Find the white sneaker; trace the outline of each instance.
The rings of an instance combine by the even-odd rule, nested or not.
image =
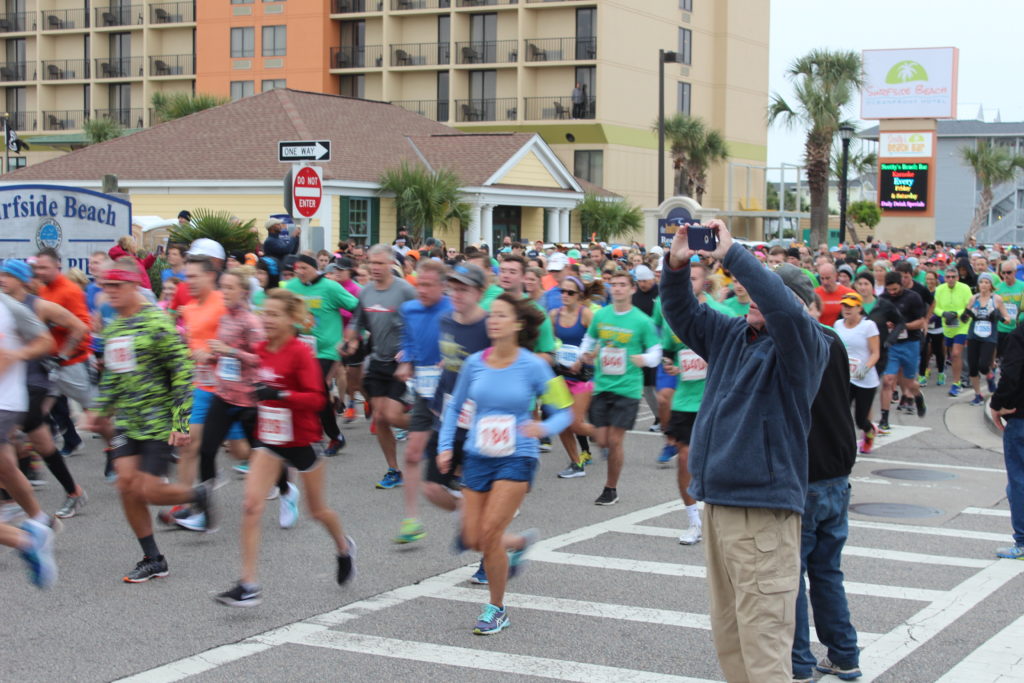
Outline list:
[[[679,543],[685,545],[693,545],[699,543],[702,539],[702,527],[699,525],[691,525],[688,529],[684,530],[682,534],[679,537]]]
[[[297,523],[299,515],[298,503],[300,496],[300,491],[295,485],[289,482],[288,487],[288,493],[280,495],[279,506],[279,523],[281,528],[286,529],[294,528]]]

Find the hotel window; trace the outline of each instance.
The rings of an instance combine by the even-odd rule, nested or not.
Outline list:
[[[278,57],[286,55],[286,26],[281,25],[277,26],[266,26],[262,27],[262,56],[267,57]]]
[[[269,80],[262,80],[261,85],[261,92],[265,92],[276,89],[281,89],[286,88],[286,79],[271,79]]]
[[[232,101],[238,100],[242,98],[250,96],[254,94],[254,81],[232,81],[230,84],[230,95]]]
[[[677,112],[689,116],[691,112],[691,84],[683,82],[679,82],[677,85]]]
[[[599,186],[603,184],[603,151],[574,151],[574,175],[587,181]]]
[[[364,98],[365,82],[365,76],[361,74],[357,75],[345,76],[340,77],[340,95],[349,97]]]
[[[254,50],[255,32],[253,27],[236,27],[230,29],[230,54],[231,58],[250,58],[254,56]]]
[[[692,12],[693,0],[680,0],[679,5],[680,10],[686,11],[688,12]]]
[[[690,65],[692,53],[692,31],[689,29],[679,28],[679,38],[678,59],[683,64]]]
[[[254,0],[231,0],[231,4],[252,4]]]

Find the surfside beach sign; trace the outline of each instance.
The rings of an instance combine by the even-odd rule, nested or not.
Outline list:
[[[861,95],[861,119],[938,118],[955,118],[956,103],[958,48],[947,47],[888,50],[865,50],[862,54],[864,74]]]

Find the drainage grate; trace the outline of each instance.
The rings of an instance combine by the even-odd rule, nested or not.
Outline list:
[[[851,511],[862,515],[880,517],[898,518],[931,517],[943,514],[941,510],[935,508],[908,504],[892,503],[858,503],[848,506]]]
[[[913,468],[895,468],[891,469],[884,469],[872,471],[872,474],[891,478],[918,481],[937,481],[955,479],[957,475],[947,472],[927,469]]]

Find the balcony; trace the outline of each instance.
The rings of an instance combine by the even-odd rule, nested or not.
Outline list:
[[[0,82],[17,82],[26,80],[27,62],[7,62],[5,63],[0,63]]]
[[[456,122],[503,121],[515,121],[517,117],[517,101],[515,97],[509,98],[481,98],[455,101],[456,115]]]
[[[145,110],[141,108],[135,108],[131,109],[126,108],[122,109],[99,109],[95,110],[95,118],[107,118],[117,121],[122,127],[129,128],[140,128],[144,127],[144,123],[143,119]]]
[[[149,57],[149,76],[161,77],[191,75],[195,74],[194,61],[194,56],[191,54],[182,54],[178,55],[155,55]]]
[[[514,5],[518,4],[518,0],[458,0],[457,7],[468,7],[497,6],[500,5]]]
[[[96,78],[104,79],[121,78],[134,78],[143,76],[143,57],[123,57],[119,58],[96,58]]]
[[[141,25],[144,19],[143,9],[143,5],[123,5],[114,7],[97,7],[95,10],[95,27],[111,27],[128,26],[136,24]]]
[[[383,4],[384,0],[332,0],[331,5],[331,13],[350,13],[379,12],[383,10]]]
[[[42,31],[53,31],[75,29],[79,30],[88,28],[90,25],[90,15],[88,11],[84,9],[66,9],[62,10],[48,10],[42,12]]]
[[[594,119],[596,115],[596,98],[592,96],[586,96],[584,102],[573,104],[571,95],[564,96],[534,97],[525,98],[525,120],[557,120],[580,119]]]
[[[406,66],[439,65],[446,65],[450,63],[450,43],[406,43],[391,45],[391,53],[390,64],[395,67]]]
[[[42,79],[51,81],[60,80],[89,79],[90,75],[90,64],[89,60],[80,59],[82,60],[48,60],[42,62]]]
[[[596,59],[597,49],[597,42],[596,37],[587,37],[581,38],[568,37],[564,38],[547,38],[527,39],[525,61],[529,62],[548,61],[584,60],[591,60]]]
[[[350,69],[376,67],[382,67],[382,45],[369,45],[367,46],[352,46],[332,47],[330,53],[330,69]]]
[[[429,9],[446,9],[451,7],[451,0],[391,0],[391,9],[394,11],[418,10]]]
[[[74,110],[60,111],[44,110],[42,114],[44,130],[66,130],[81,129],[85,120],[88,118],[88,112],[81,110]]]
[[[164,24],[187,23],[194,22],[194,6],[193,2],[168,2],[170,3],[153,4],[150,9],[150,20],[152,24]]]
[[[35,30],[34,19],[35,12],[11,12],[0,16],[0,33],[13,32],[22,32],[28,30],[31,15],[32,30]]]
[[[17,131],[19,130],[27,130],[27,113],[23,111],[16,112],[11,112],[7,115],[12,129]],[[35,121],[32,128],[35,129]]]
[[[448,101],[428,100],[406,100],[402,101],[394,101],[390,103],[406,110],[426,117],[439,122],[446,122],[449,116],[448,105]]]
[[[503,40],[501,41],[473,41],[456,43],[457,64],[479,64],[512,63],[516,62],[518,58],[518,40]]]

